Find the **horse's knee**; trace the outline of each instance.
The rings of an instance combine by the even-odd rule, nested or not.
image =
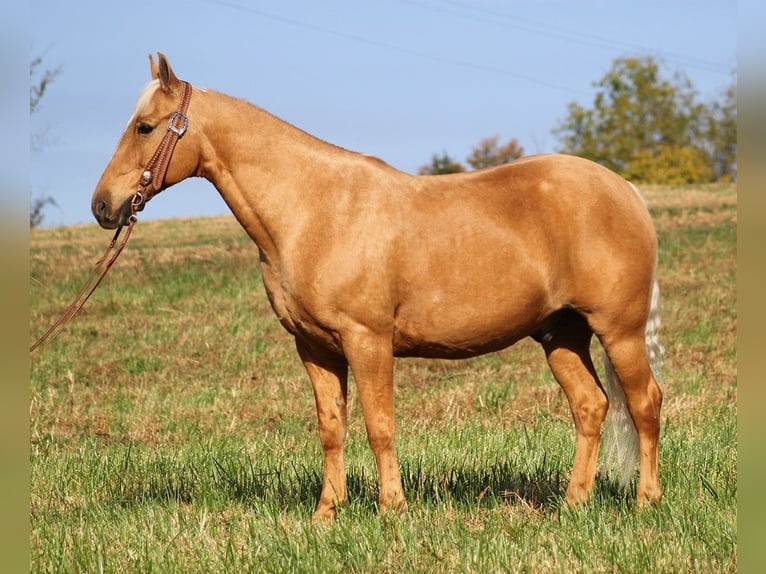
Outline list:
[[[341,418],[324,419],[319,418],[319,435],[321,444],[325,450],[333,450],[342,449],[345,441],[347,430],[346,421]]]

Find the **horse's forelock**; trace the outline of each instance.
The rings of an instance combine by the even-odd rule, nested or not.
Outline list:
[[[135,118],[145,110],[149,102],[155,93],[159,88],[160,83],[158,79],[154,79],[147,84],[143,89],[140,94],[128,124],[128,128]]]

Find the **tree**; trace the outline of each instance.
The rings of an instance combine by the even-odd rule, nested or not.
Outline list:
[[[40,226],[44,218],[43,210],[46,206],[51,205],[55,206],[57,205],[54,199],[48,195],[43,197],[33,198],[30,205],[30,228],[35,228]]]
[[[514,138],[504,145],[499,146],[499,136],[484,138],[473,149],[466,161],[473,169],[481,169],[505,164],[517,159],[523,155],[524,149],[519,144],[518,140]]]
[[[716,180],[735,181],[737,177],[737,94],[736,81],[726,90],[722,101],[713,103],[708,114],[706,136],[709,147],[709,151]]]
[[[587,109],[575,102],[569,104],[567,117],[554,131],[563,145],[561,151],[586,157],[610,168],[632,181],[660,183],[696,182],[711,181],[715,176],[705,134],[710,130],[708,108],[697,101],[696,94],[690,81],[682,73],[676,73],[671,80],[661,78],[659,63],[647,55],[641,58],[622,58],[615,60],[609,72],[600,80],[594,83],[597,90],[591,109]]]
[[[444,151],[441,156],[437,154],[432,155],[431,164],[425,164],[418,169],[418,173],[421,175],[439,175],[464,172],[466,167],[454,160]]]
[[[42,57],[37,56],[30,63],[30,114],[37,113],[40,108],[42,99],[49,86],[60,73],[60,68],[46,70],[40,75],[39,69],[43,61]],[[38,227],[42,222],[44,217],[43,212],[44,208],[48,205],[56,205],[55,200],[49,196],[32,198],[30,202],[30,228]],[[43,147],[45,132],[33,134],[30,145],[32,151],[38,151]]]
[[[702,150],[694,147],[679,147],[660,145],[654,151],[640,150],[631,161],[625,176],[630,180],[665,184],[670,185],[708,182],[714,180],[714,171],[711,164],[709,155]]]
[[[43,63],[43,57],[39,56],[30,61],[30,79],[32,82],[30,89],[30,113],[34,113],[38,111],[44,94],[49,86],[61,72],[60,68],[44,71],[39,79],[37,78],[39,66]]]
[[[517,159],[523,155],[524,150],[515,137],[503,145],[499,145],[499,136],[492,136],[481,140],[478,144],[473,147],[471,153],[466,159],[469,166],[475,170],[487,168],[505,164]],[[421,166],[417,172],[421,175],[436,175],[465,172],[465,166],[451,158],[446,151],[440,155],[436,154],[432,155],[431,163]]]

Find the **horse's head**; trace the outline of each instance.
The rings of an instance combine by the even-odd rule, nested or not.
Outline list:
[[[185,84],[175,76],[164,54],[158,53],[158,64],[149,56],[153,80],[145,87],[114,154],[97,184],[91,203],[92,212],[100,225],[105,228],[112,229],[126,224],[131,213],[131,204],[143,174],[166,136],[171,116],[178,111]],[[156,182],[156,189],[150,188],[150,196],[194,174],[198,163],[194,131],[191,125],[172,153],[172,158],[165,173]]]

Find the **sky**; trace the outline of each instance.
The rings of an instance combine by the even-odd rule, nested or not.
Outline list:
[[[46,208],[43,226],[95,224],[89,208],[92,192],[113,152],[141,90],[150,78],[147,54],[164,51],[178,77],[198,87],[214,89],[247,100],[326,141],[375,156],[404,171],[414,173],[435,154],[445,152],[461,162],[480,139],[498,135],[503,142],[515,137],[528,154],[557,151],[559,143],[552,131],[565,118],[571,101],[589,108],[595,94],[593,83],[602,78],[616,58],[650,55],[661,61],[666,78],[679,71],[690,79],[703,102],[718,100],[734,80],[737,67],[737,12],[734,0],[681,1],[565,0],[381,0],[376,2],[285,0],[279,2],[200,0],[105,2],[101,0],[32,0],[29,4],[30,57],[42,56],[44,68],[61,70],[44,97],[40,111],[30,118],[30,133],[44,135],[44,146],[29,156],[31,197],[52,197],[57,204]],[[157,195],[141,215],[141,220],[229,213],[214,187],[204,180],[189,179]]]

